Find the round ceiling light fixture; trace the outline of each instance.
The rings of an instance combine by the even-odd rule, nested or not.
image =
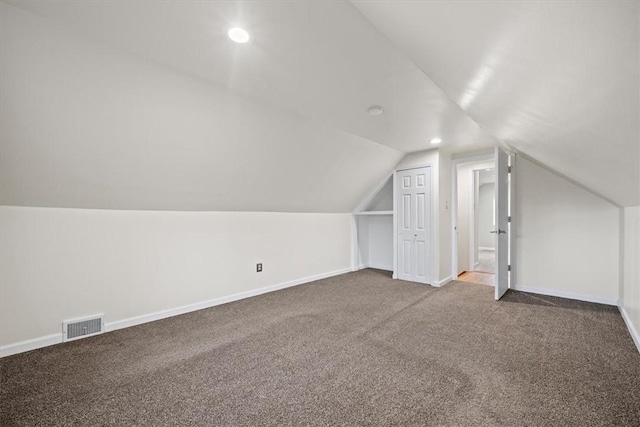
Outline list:
[[[369,115],[373,116],[377,116],[381,115],[384,111],[384,108],[381,106],[376,106],[378,105],[374,106],[371,106],[368,110]]]
[[[434,144],[439,144],[443,141],[439,138],[435,138],[431,139],[430,143],[436,145]]]
[[[228,35],[231,40],[237,43],[245,43],[249,41],[250,37],[248,32],[242,28],[238,27],[233,27],[235,28],[232,28],[228,31]]]

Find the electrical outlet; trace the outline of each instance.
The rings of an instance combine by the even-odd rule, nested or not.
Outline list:
[[[256,266],[256,271],[258,272],[262,272],[263,266],[262,268],[262,263],[258,263]]]

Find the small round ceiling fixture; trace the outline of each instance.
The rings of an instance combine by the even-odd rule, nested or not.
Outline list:
[[[439,144],[443,141],[439,138],[433,138],[430,142],[430,143],[436,145],[434,144]]]
[[[248,32],[242,28],[238,27],[233,27],[235,28],[232,28],[228,31],[228,35],[231,40],[237,43],[245,43],[249,41],[250,37]]]
[[[368,113],[372,116],[377,116],[381,115],[384,111],[384,108],[381,106],[372,106],[368,109]]]

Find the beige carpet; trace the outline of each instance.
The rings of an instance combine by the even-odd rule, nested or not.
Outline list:
[[[508,293],[502,302],[493,302],[493,287],[454,282],[441,289],[390,279],[385,272],[365,270],[193,313],[19,355],[0,359],[0,426],[75,425],[193,425],[238,426],[293,425],[565,426],[640,425],[640,357],[616,308],[520,293]]]

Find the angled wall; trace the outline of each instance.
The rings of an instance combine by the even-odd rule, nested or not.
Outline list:
[[[517,265],[516,290],[529,291],[616,305],[618,297],[619,269],[619,209],[608,202],[546,169],[518,155],[516,162],[516,195]]]

